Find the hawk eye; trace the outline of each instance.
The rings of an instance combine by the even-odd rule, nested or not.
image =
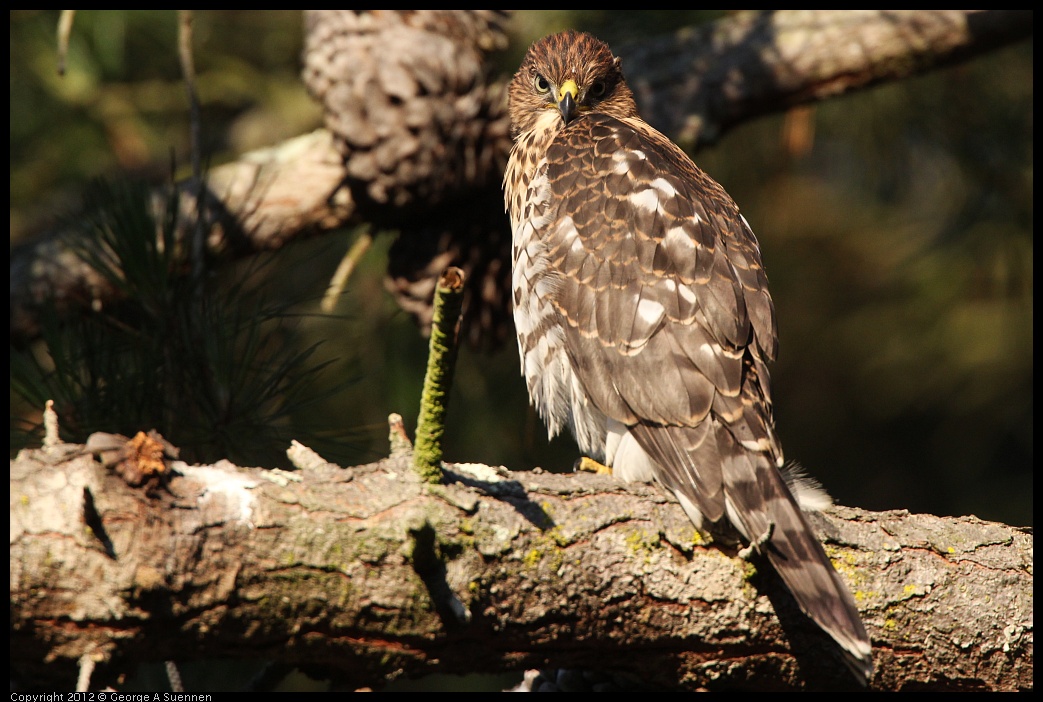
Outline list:
[[[605,82],[599,80],[592,83],[588,91],[588,94],[593,97],[600,97],[604,95],[607,89],[607,86]]]
[[[548,81],[542,76],[537,74],[534,80],[534,85],[537,92],[543,94],[550,92],[550,85]]]

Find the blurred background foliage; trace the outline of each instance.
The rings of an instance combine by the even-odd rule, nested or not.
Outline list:
[[[972,514],[1017,525],[1032,524],[1032,266],[1033,100],[1032,43],[1027,41],[961,65],[744,124],[693,157],[732,194],[759,236],[779,317],[780,356],[773,369],[776,418],[787,457],[801,461],[842,504],[948,515]],[[74,20],[65,77],[56,74],[56,11],[11,11],[11,241],[16,243],[76,207],[89,179],[121,173],[153,182],[187,174],[189,133],[187,100],[177,58],[175,11],[80,11]],[[414,427],[427,346],[410,320],[385,294],[382,279],[390,235],[381,235],[362,261],[335,316],[318,315],[318,301],[355,231],[295,243],[265,258],[256,286],[268,299],[294,301],[295,327],[281,339],[311,353],[325,388],[352,383],[287,418],[291,426],[307,428],[316,449],[342,465],[371,461],[387,454],[387,414],[398,411]],[[322,117],[299,80],[302,22],[298,11],[200,11],[195,13],[195,56],[206,159],[213,166],[320,126]],[[446,459],[503,464],[512,469],[568,470],[577,454],[570,437],[547,442],[543,425],[529,408],[513,343],[488,356],[462,349],[449,414]],[[620,50],[628,41],[720,16],[710,12],[519,12],[501,70],[512,73],[530,41],[552,31],[572,26],[594,32]],[[39,412],[11,394],[12,447],[27,442],[23,423]],[[275,449],[254,459],[258,465],[285,464],[285,456]]]

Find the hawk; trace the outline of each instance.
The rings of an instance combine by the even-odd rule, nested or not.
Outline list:
[[[854,602],[802,512],[794,493],[821,509],[829,497],[785,476],[783,454],[775,432],[767,363],[775,359],[777,340],[775,315],[756,238],[732,198],[672,142],[641,119],[617,59],[606,44],[588,34],[566,31],[533,43],[508,88],[513,145],[504,179],[504,195],[513,230],[512,301],[522,368],[531,401],[553,436],[567,425],[584,453],[603,463],[624,480],[656,481],[673,493],[699,530],[730,525],[773,565],[805,614],[837,641],[855,672],[868,679],[872,672],[871,644]]]

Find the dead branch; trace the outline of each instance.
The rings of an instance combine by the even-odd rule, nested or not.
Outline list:
[[[53,689],[72,689],[82,659],[95,662],[93,686],[110,682],[139,662],[244,656],[301,666],[352,685],[377,685],[398,674],[482,672],[550,666],[627,672],[650,685],[719,689],[750,687],[815,689],[853,686],[828,638],[804,620],[767,567],[756,570],[734,556],[735,547],[702,544],[680,507],[654,486],[626,485],[602,476],[514,472],[472,464],[448,464],[444,485],[424,486],[405,457],[344,469],[324,464],[294,472],[171,463],[177,474],[166,484],[135,487],[76,444],[22,452],[11,464],[11,663],[14,679]],[[1014,690],[1032,688],[1033,654],[1032,532],[970,517],[948,518],[837,507],[817,520],[831,557],[854,593],[873,641],[876,669],[872,689]]]

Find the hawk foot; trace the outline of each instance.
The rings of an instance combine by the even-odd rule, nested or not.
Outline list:
[[[579,472],[590,472],[602,475],[612,475],[612,468],[598,462],[591,458],[585,456],[578,459],[574,464],[574,471]]]
[[[748,546],[739,550],[737,554],[739,558],[749,561],[751,557],[754,553],[759,553],[762,546],[770,540],[774,532],[775,524],[772,520],[768,525],[763,534],[754,539]]]

